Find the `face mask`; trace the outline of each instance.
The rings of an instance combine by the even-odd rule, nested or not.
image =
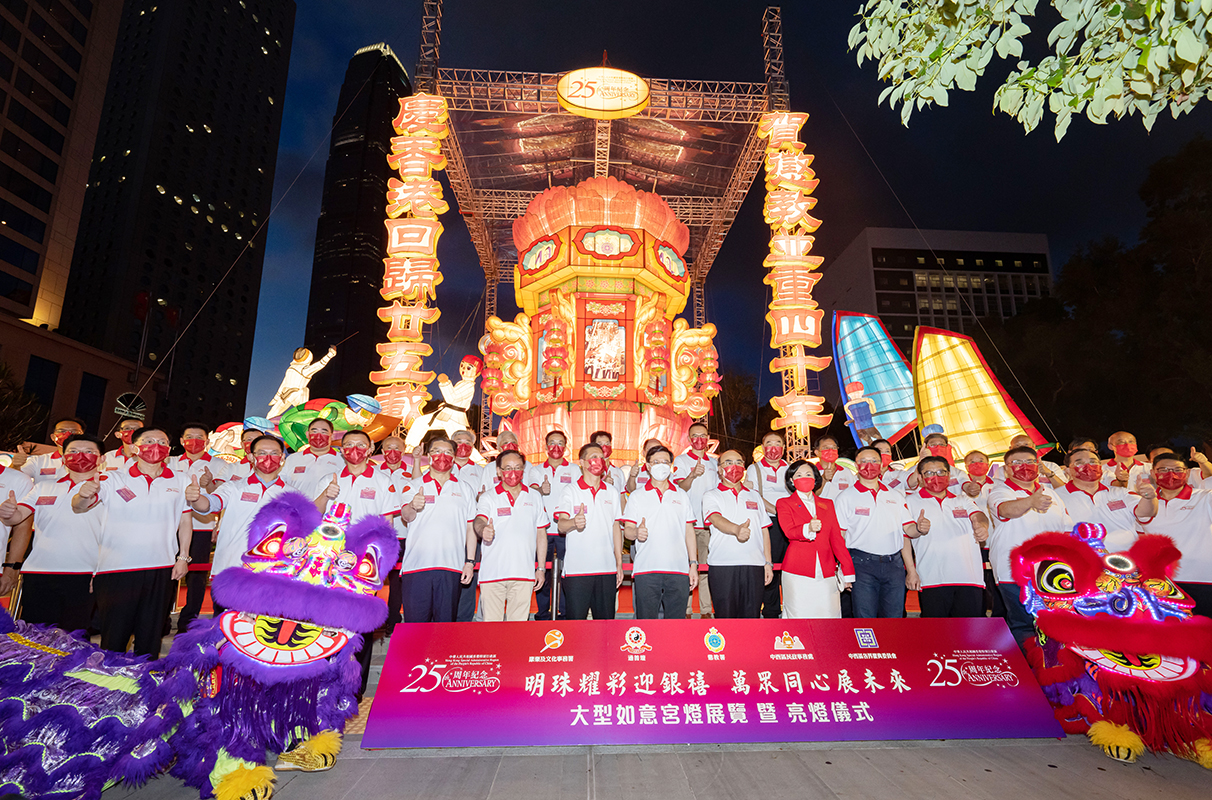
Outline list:
[[[891,453],[884,453],[880,452],[880,463],[881,467],[886,468],[891,464],[892,458]]]
[[[672,472],[671,465],[663,463],[655,464],[649,466],[649,473],[654,480],[661,482],[668,480]]]
[[[966,466],[966,470],[970,476],[978,478],[984,478],[988,473],[991,465],[987,462],[973,462]]]
[[[57,431],[52,433],[51,438],[53,443],[57,446],[62,446],[65,441],[74,433],[71,431]]]
[[[808,494],[812,493],[815,486],[815,478],[811,475],[799,477],[794,479],[793,484],[796,490],[803,493]]]
[[[860,477],[869,480],[875,480],[881,475],[881,465],[874,462],[865,462],[858,465],[857,471]]]
[[[402,450],[385,450],[383,453],[384,459],[387,464],[394,466],[399,464],[402,462],[403,452]]]
[[[84,473],[93,471],[97,467],[99,460],[99,454],[91,452],[74,452],[66,454],[63,458],[65,465],[70,471],[78,473]]]
[[[169,449],[168,445],[160,444],[145,444],[138,447],[139,457],[148,463],[153,464],[158,464],[165,460],[169,454]]]
[[[517,442],[508,442],[500,445],[500,452],[517,452],[519,449]]]
[[[731,483],[739,483],[743,481],[745,474],[745,467],[742,465],[734,465],[721,466],[720,472],[724,479]]]
[[[185,451],[190,454],[197,454],[206,449],[206,439],[190,438],[183,440],[182,444]]]
[[[1031,463],[1029,464],[1019,464],[1011,467],[1011,475],[1018,481],[1026,483],[1034,482],[1037,478],[1039,473],[1039,467],[1038,463]]]
[[[436,453],[430,456],[432,469],[441,473],[449,472],[453,466],[454,460],[453,454],[445,453]]]
[[[130,445],[132,441],[133,430],[126,430],[118,432],[118,438],[122,441],[124,445]]]
[[[473,445],[469,443],[463,442],[457,444],[455,453],[458,458],[466,458],[470,456],[473,449]]]
[[[702,451],[706,449],[708,445],[708,436],[690,436],[689,441],[692,449],[696,451]]]
[[[313,431],[308,433],[308,442],[311,448],[323,450],[328,447],[331,440],[331,436],[328,432],[320,431]]]
[[[1079,466],[1074,469],[1074,475],[1080,480],[1087,482],[1097,482],[1101,480],[1102,476],[1102,468],[1100,464],[1094,463],[1087,463]]]
[[[941,445],[931,446],[929,449],[933,456],[944,458],[949,465],[954,465],[954,459],[952,446],[948,444],[946,445]]]
[[[255,458],[256,469],[265,474],[274,474],[279,470],[283,462],[283,457],[279,454],[270,454]]]
[[[508,487],[512,488],[521,485],[523,478],[524,470],[503,470],[501,474],[503,483]]]
[[[547,453],[550,459],[561,460],[564,456],[567,448],[563,445],[550,445],[547,449]]]
[[[366,460],[368,453],[368,448],[363,446],[356,446],[350,445],[342,448],[342,455],[348,463],[356,465],[361,464]]]
[[[1135,456],[1137,453],[1137,445],[1133,442],[1131,443],[1124,443],[1118,444],[1113,447],[1115,453],[1118,457],[1125,458],[1129,458]]]
[[[836,449],[824,449],[818,451],[820,460],[825,463],[835,463],[839,457],[839,451]]]
[[[604,459],[600,457],[595,457],[588,459],[587,464],[589,473],[596,476],[602,476],[606,471],[606,463]]]
[[[1180,489],[1187,484],[1187,477],[1186,473],[1168,473],[1157,473],[1156,478],[1158,486],[1163,489],[1171,491]]]
[[[946,491],[949,484],[950,476],[931,476],[922,478],[922,482],[929,493],[936,494],[941,494]]]
[[[776,462],[781,459],[784,449],[782,446],[764,447],[764,457],[769,462]]]
[[[603,455],[603,457],[609,459],[613,451],[611,444],[600,445]]]

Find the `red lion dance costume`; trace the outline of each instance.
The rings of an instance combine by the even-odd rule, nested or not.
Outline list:
[[[1166,751],[1212,768],[1212,619],[1192,616],[1193,602],[1170,579],[1182,555],[1167,536],[1143,534],[1127,552],[1107,553],[1104,527],[1082,522],[1069,533],[1043,533],[1014,549],[1011,558],[1024,605],[1035,617],[1039,640],[1026,642],[1026,656],[1066,733],[1084,733],[1111,758],[1131,763],[1145,750]]]

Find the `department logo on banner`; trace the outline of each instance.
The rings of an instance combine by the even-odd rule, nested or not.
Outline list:
[[[878,648],[879,646],[873,629],[869,628],[856,628],[854,630],[859,648],[870,649]]]
[[[653,648],[646,643],[646,634],[639,626],[632,626],[626,630],[624,637],[625,642],[619,649],[629,654],[629,660],[645,660],[645,654]]]
[[[791,635],[788,631],[784,631],[781,636],[774,637],[774,650],[805,650],[800,637]]]
[[[723,660],[724,657],[722,653],[725,647],[725,637],[715,627],[711,627],[704,637],[704,645],[710,651],[709,660]]]

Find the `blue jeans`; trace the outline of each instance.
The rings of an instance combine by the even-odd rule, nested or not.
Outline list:
[[[855,568],[856,578],[851,591],[854,618],[901,618],[904,614],[906,569],[900,552],[890,555],[878,555],[855,549],[849,549]]]
[[[1014,583],[998,583],[998,588],[1006,607],[1006,620],[1011,633],[1020,645],[1025,641],[1037,636],[1034,618],[1026,609],[1020,599],[1020,587]]]

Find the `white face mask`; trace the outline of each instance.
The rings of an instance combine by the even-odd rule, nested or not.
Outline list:
[[[671,474],[671,464],[662,463],[650,465],[649,472],[653,479],[659,482],[667,481]]]

